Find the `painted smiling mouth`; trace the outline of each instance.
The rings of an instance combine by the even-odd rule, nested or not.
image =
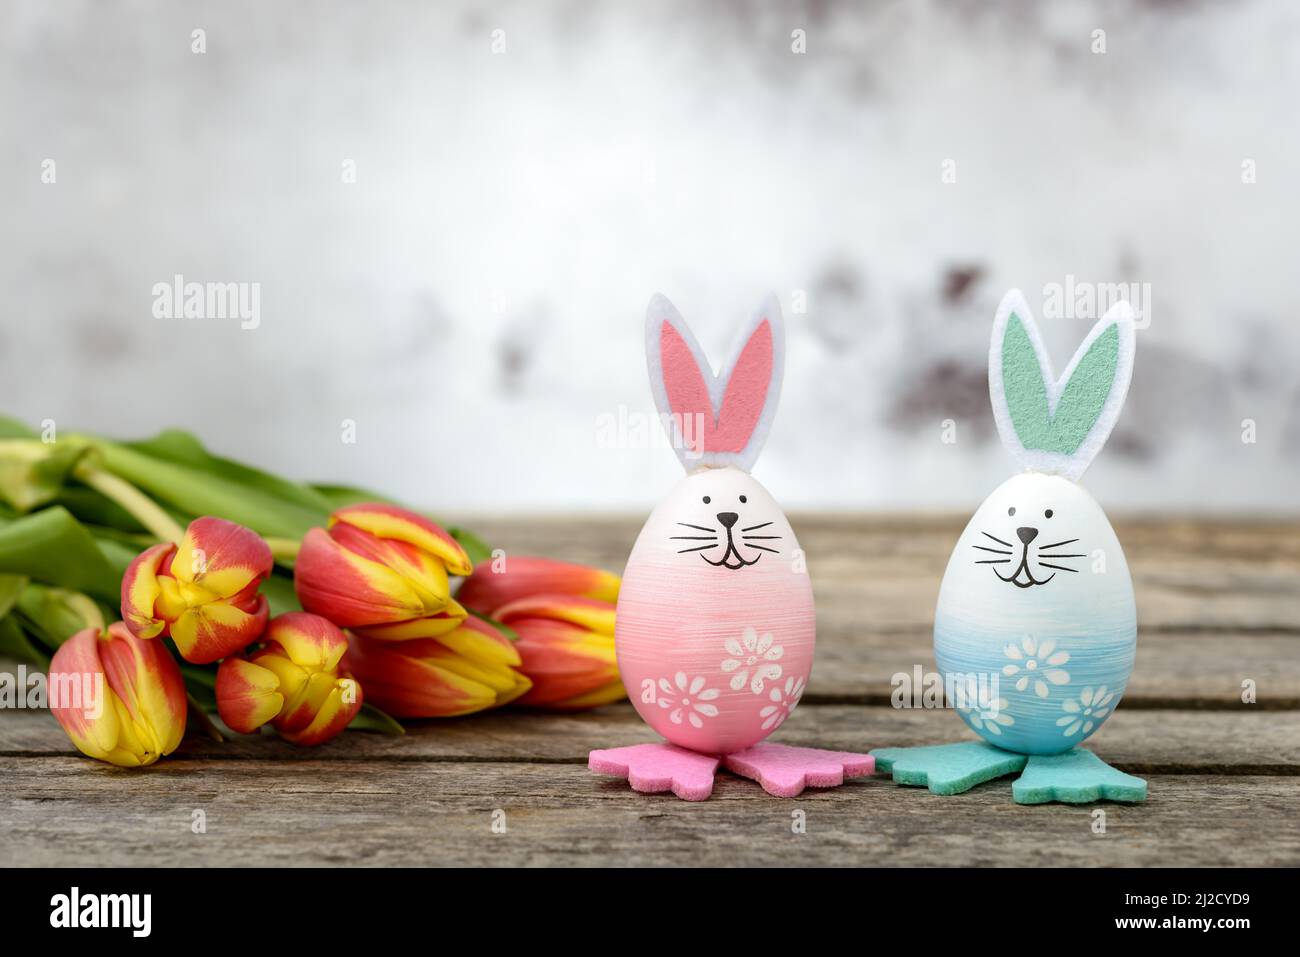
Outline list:
[[[730,527],[725,527],[726,546],[721,559],[709,558],[708,552],[722,545],[715,530],[706,527],[683,522],[677,522],[684,527],[709,534],[671,536],[673,540],[690,541],[705,541],[709,543],[680,549],[677,554],[700,553],[700,557],[708,564],[733,570],[739,570],[754,565],[761,559],[764,552],[779,554],[779,550],[766,544],[755,544],[753,540],[775,541],[781,539],[779,535],[753,533],[771,526],[773,522],[766,522],[741,529],[741,545],[757,552],[753,559],[746,560],[740,553]]]
[[[1077,569],[1041,560],[1047,558],[1057,560],[1086,557],[1081,553],[1070,554],[1046,553],[1050,550],[1077,542],[1077,538],[1054,543],[1040,547],[1036,562],[1038,566],[1053,570],[1045,579],[1035,579],[1030,568],[1029,542],[1023,544],[1019,562],[1011,576],[1003,575],[996,566],[1003,564],[1012,564],[1013,545],[987,532],[982,534],[1000,547],[988,545],[973,545],[977,551],[1007,557],[981,558],[974,564],[991,566],[994,573],[1001,581],[1010,583],[1021,589],[1044,585],[1054,580],[1058,572],[1077,573]]]
[[[1027,588],[1039,585],[1045,585],[1055,578],[1056,572],[1041,581],[1034,578],[1029,568],[1028,557],[1028,547],[1026,546],[1022,555],[1020,564],[1012,575],[1008,577],[1000,574],[997,569],[993,568],[994,573],[1000,580],[1011,583],[1020,588]],[[1023,572],[1024,580],[1022,581],[1020,577]]]
[[[730,530],[727,530],[727,547],[721,560],[715,561],[704,554],[700,555],[706,562],[717,567],[724,567],[732,570],[736,570],[756,564],[762,557],[761,553],[756,555],[754,559],[747,561],[741,556],[736,548]]]

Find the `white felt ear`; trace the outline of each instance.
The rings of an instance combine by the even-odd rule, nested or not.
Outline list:
[[[1098,454],[1120,415],[1131,379],[1136,345],[1133,311],[1127,302],[1116,303],[1094,326],[1059,379],[1053,373],[1050,359],[1025,299],[1019,290],[1010,290],[1002,300],[995,318],[989,353],[989,388],[995,419],[1001,439],[1018,464],[1024,469],[1062,475],[1076,481]]]
[[[700,467],[732,466],[750,471],[770,429],[779,397],[784,360],[784,328],[780,307],[775,297],[770,295],[742,327],[726,363],[716,375],[693,334],[672,303],[658,293],[650,300],[646,316],[646,354],[652,393],[674,450],[688,472]]]

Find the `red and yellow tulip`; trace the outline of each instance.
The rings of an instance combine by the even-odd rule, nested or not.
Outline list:
[[[479,566],[463,584],[455,597],[461,605],[481,614],[494,617],[498,609],[518,599],[544,594],[573,596],[613,603],[617,601],[620,584],[619,576],[592,567],[540,557],[524,556],[505,556]]]
[[[87,755],[125,768],[149,765],[175,750],[185,733],[187,704],[183,678],[176,662],[163,642],[140,640],[120,621],[101,632],[93,627],[81,630],[64,642],[54,654],[49,667],[48,684],[51,711],[77,748]]]
[[[522,660],[516,646],[488,621],[468,616],[457,629],[436,638],[421,638],[397,642],[352,635],[345,664],[365,686],[368,699],[383,711],[400,718],[442,717],[468,714],[508,703],[528,691],[532,683],[518,670]]]
[[[621,699],[626,694],[618,672],[614,634],[615,606],[607,601],[570,595],[542,594],[517,599],[497,609],[495,618],[516,632],[518,637],[514,645],[522,658],[522,670],[533,683],[532,689],[518,700],[520,704],[559,710],[574,710],[594,707]]]
[[[215,517],[200,517],[189,525],[179,545],[167,543],[152,546],[130,563],[121,585],[122,613],[126,625],[137,638],[146,639],[171,635],[184,659],[199,664],[210,663],[248,646],[263,632],[267,619],[267,600],[257,591],[262,581],[272,572],[273,558],[269,547],[259,535],[237,524]]]
[[[385,641],[405,641],[440,637],[460,628],[468,613],[451,595],[449,576],[465,576],[473,570],[469,558],[459,543],[435,523],[404,509],[384,504],[365,504],[341,508],[331,516],[328,530],[317,528],[307,533],[295,563],[295,588],[302,607],[362,636]]]
[[[263,645],[249,657],[227,657],[219,667],[216,680],[216,695],[219,717],[234,731],[250,734],[269,721],[282,737],[298,745],[318,745],[335,737],[345,729],[362,706],[362,687],[341,664],[347,648],[347,639],[335,625],[315,614],[292,612],[272,618],[265,632]]]

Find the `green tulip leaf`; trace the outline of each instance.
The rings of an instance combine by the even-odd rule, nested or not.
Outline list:
[[[111,606],[120,602],[120,573],[110,564],[92,536],[65,508],[53,506],[32,514],[0,524],[0,573],[28,575],[33,581],[87,593]]]
[[[0,618],[7,616],[17,603],[22,593],[29,583],[29,579],[25,575],[15,574],[0,574]]]
[[[471,616],[481,620],[490,625],[505,637],[512,642],[518,641],[519,636],[517,631],[502,622],[496,620],[488,615],[472,609],[466,609]]]
[[[39,439],[39,434],[19,420],[0,414],[0,439]]]
[[[301,611],[302,608],[297,598],[292,578],[281,574],[272,574],[262,584],[260,589],[262,594],[267,598],[270,615],[274,617],[289,612]]]
[[[273,488],[274,483],[242,480],[231,470],[217,471],[156,456],[125,445],[97,439],[95,448],[102,466],[158,501],[190,516],[213,515],[238,523],[268,537],[300,539],[310,528],[326,524],[328,508],[306,506],[300,499],[284,497]]]
[[[182,673],[186,688],[188,698],[202,710],[208,713],[216,713],[217,709],[214,682],[206,682],[191,671],[182,669]]]
[[[88,596],[79,592],[36,584],[28,584],[17,601],[17,612],[50,647],[58,647],[74,634],[89,627],[100,629],[109,621],[115,620],[119,617],[115,610],[106,615],[104,608]]]
[[[490,560],[492,553],[490,547],[473,533],[461,527],[450,527],[448,532],[464,549],[473,566]]]
[[[119,539],[113,536],[100,534],[101,530],[93,529],[94,537],[97,546],[112,569],[115,577],[120,580],[124,575],[128,566],[139,554],[157,541],[150,539],[143,543],[136,542],[129,539]]]
[[[73,469],[88,451],[84,442],[45,443],[34,439],[0,439],[0,498],[21,514],[50,503],[62,490]]]
[[[35,663],[47,668],[51,656],[31,642],[17,616],[10,615],[0,620],[0,657],[7,657],[21,661]]]
[[[331,511],[351,505],[375,502],[392,505],[399,505],[394,500],[375,492],[357,487],[331,484],[313,484],[312,488],[329,501]]]
[[[216,677],[216,666],[210,666],[196,665],[179,660],[179,667],[188,685],[211,690],[215,689]],[[174,649],[174,644],[169,643],[169,648]]]
[[[311,486],[291,481],[233,460],[212,455],[192,433],[176,429],[167,429],[151,439],[122,444],[126,447],[175,464],[187,466],[238,484],[259,489],[285,501],[294,503],[303,508],[327,514],[333,507],[329,499]]]
[[[400,736],[406,734],[403,726],[394,718],[372,705],[363,703],[361,708],[348,727],[351,730],[370,731],[392,736]]]
[[[128,511],[99,492],[81,484],[68,484],[53,498],[52,504],[61,505],[84,524],[136,534],[147,534],[147,530]],[[183,526],[187,520],[183,515],[174,517]]]

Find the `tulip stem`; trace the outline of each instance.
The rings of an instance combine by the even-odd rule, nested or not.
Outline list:
[[[161,540],[179,543],[185,532],[180,526],[166,511],[128,482],[111,473],[95,467],[84,461],[75,468],[74,473],[79,480],[102,494],[125,510],[151,533]]]
[[[295,560],[299,552],[301,543],[295,539],[270,537],[264,537],[264,540],[271,549],[274,558],[284,560]]]
[[[190,713],[196,720],[203,733],[211,740],[217,743],[223,743],[225,739],[219,728],[215,724],[192,694],[187,693],[187,701]]]

